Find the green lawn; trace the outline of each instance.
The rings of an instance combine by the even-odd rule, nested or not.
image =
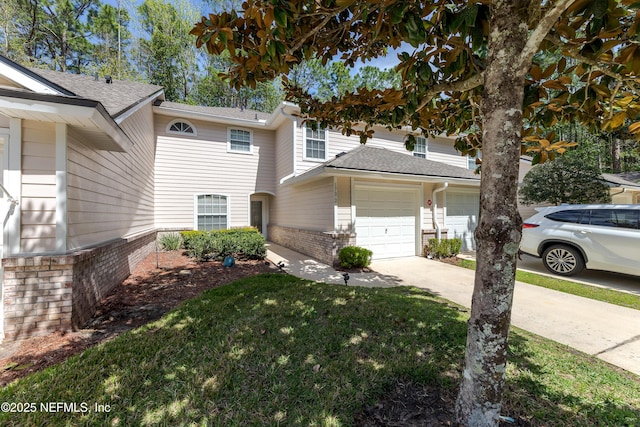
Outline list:
[[[0,426],[79,425],[106,425],[333,426],[353,426],[355,415],[401,381],[438,387],[446,394],[455,395],[463,357],[467,312],[415,288],[370,289],[313,283],[280,273],[248,278],[204,293],[201,297],[187,302],[160,320],[75,356],[62,364],[10,384],[0,391],[1,401],[37,405],[35,413],[0,413]],[[640,378],[612,368],[602,362],[546,340],[513,329],[504,414],[529,421],[534,426],[637,426],[640,422]],[[88,409],[87,413],[45,413],[39,405],[45,402],[77,403],[77,410]],[[109,411],[95,412],[95,405],[109,405]]]
[[[516,280],[523,282],[567,293],[588,298],[635,309],[640,311],[640,296],[614,290],[587,285],[570,281],[541,275],[520,270],[516,271]],[[473,260],[462,259],[459,265],[468,269],[475,270],[477,263]]]

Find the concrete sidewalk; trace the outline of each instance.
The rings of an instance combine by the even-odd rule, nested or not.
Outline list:
[[[553,340],[599,358],[640,376],[640,311],[622,307],[523,283],[516,282],[511,323],[520,328]],[[471,306],[474,278],[474,271],[419,257],[402,258],[374,261],[371,266],[375,273],[349,273],[349,286],[389,287],[396,286],[415,286],[466,307]],[[267,257],[276,264],[282,260],[285,264],[285,271],[301,278],[328,283],[344,284],[343,274],[326,265],[283,247],[269,243]]]

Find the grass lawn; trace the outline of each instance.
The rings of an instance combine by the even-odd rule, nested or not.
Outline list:
[[[466,311],[414,288],[369,289],[313,283],[280,273],[247,278],[206,292],[200,297],[189,301],[159,320],[78,355],[62,364],[13,383],[2,389],[0,401],[36,405],[34,413],[0,413],[0,426],[79,425],[110,425],[329,426],[353,426],[354,416],[394,387],[398,380],[437,387],[444,394],[455,396],[464,350]],[[602,362],[536,336],[512,330],[508,384],[504,414],[529,422],[534,426],[636,426],[640,424],[640,378],[613,368]],[[45,413],[39,404],[47,402],[76,403],[78,412]],[[95,405],[109,405],[109,411],[95,411]]]
[[[541,275],[520,270],[516,271],[516,280],[523,282],[567,293],[588,298],[635,309],[640,311],[640,296],[614,290],[587,285],[570,281]],[[473,260],[462,259],[459,266],[469,269],[475,270],[477,263]]]

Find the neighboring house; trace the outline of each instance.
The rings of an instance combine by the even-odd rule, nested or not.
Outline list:
[[[626,172],[615,174],[610,174],[606,173],[602,174],[604,179],[611,188],[610,191],[612,199],[612,203],[617,204],[640,204],[640,171],[635,172]]]
[[[601,175],[610,188],[610,193],[613,204],[640,204],[640,172],[624,172],[626,173],[612,174],[604,173]],[[547,203],[528,205],[524,205],[519,202],[518,207],[520,214],[524,220],[536,214],[536,208],[552,205]],[[531,156],[521,156],[520,161],[519,183],[522,183],[525,175],[533,168]]]
[[[235,109],[192,106],[165,101],[162,87],[24,68],[0,56],[0,155],[3,166],[2,183],[6,191],[0,207],[4,221],[2,240],[3,276],[0,333],[11,338],[80,326],[92,315],[96,303],[131,272],[136,263],[155,249],[156,233],[190,229],[213,229],[254,225],[270,240],[331,264],[342,246],[355,244],[373,249],[375,258],[421,255],[427,237],[462,237],[465,249],[474,249],[473,231],[478,221],[479,181],[473,161],[456,153],[451,138],[419,138],[414,153],[406,151],[403,144],[406,132],[391,132],[380,127],[366,147],[334,130],[318,129],[298,118],[298,107],[286,102],[271,114]]]

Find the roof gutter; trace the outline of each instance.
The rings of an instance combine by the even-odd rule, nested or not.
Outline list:
[[[438,222],[437,213],[437,193],[441,192],[447,189],[448,183],[446,180],[443,185],[443,186],[433,191],[433,199],[432,216],[433,224],[436,230],[436,237],[439,241],[441,238],[441,228]]]

